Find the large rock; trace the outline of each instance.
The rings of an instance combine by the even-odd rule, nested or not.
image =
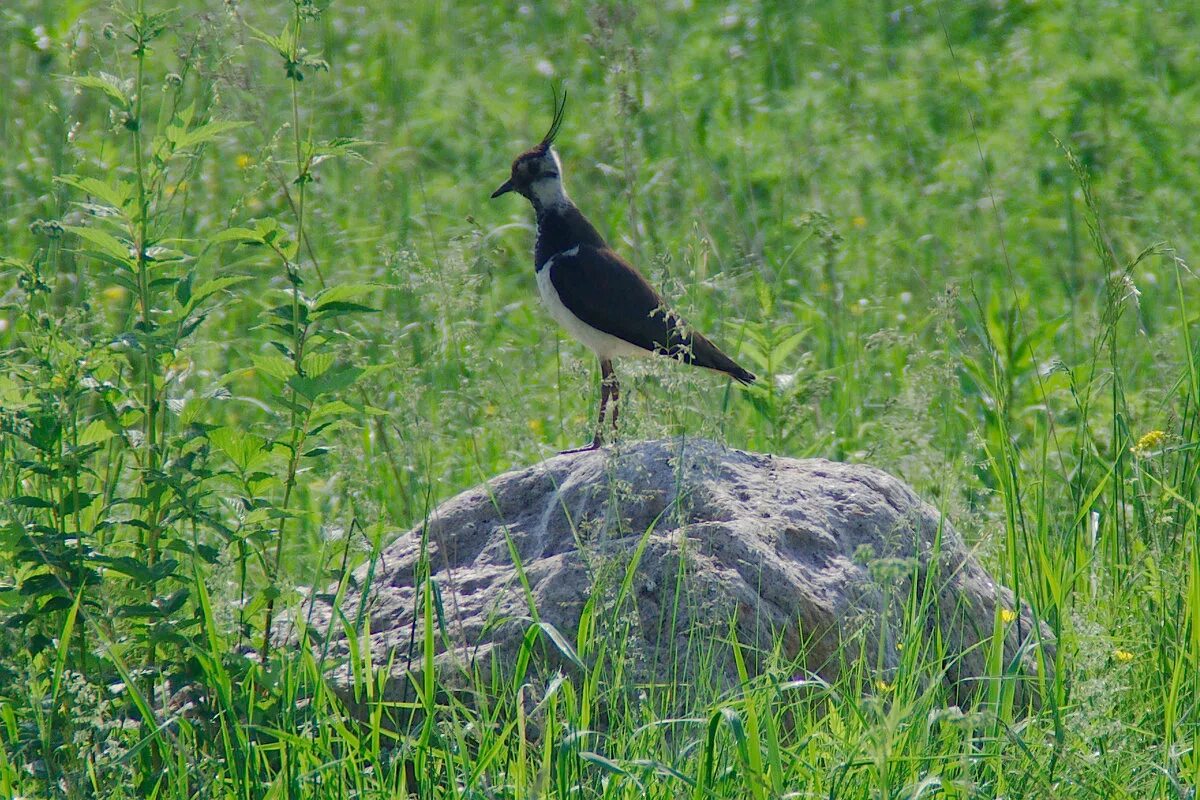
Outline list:
[[[597,635],[620,642],[635,678],[685,683],[701,668],[706,683],[733,685],[738,679],[728,642],[734,631],[753,670],[762,669],[777,643],[787,659],[801,655],[809,670],[831,680],[861,652],[876,679],[888,681],[899,664],[897,641],[913,586],[925,598],[916,622],[929,633],[940,628],[946,679],[960,698],[984,668],[995,623],[998,603],[1011,610],[1012,596],[987,575],[946,520],[898,480],[873,467],[745,453],[708,442],[671,440],[625,444],[619,449],[560,456],[501,475],[442,504],[427,521],[389,545],[374,568],[359,568],[340,604],[344,619],[368,632],[376,665],[394,653],[388,697],[412,699],[406,674],[422,668],[423,576],[431,569],[444,622],[435,633],[439,679],[445,686],[476,669],[510,669],[535,619],[552,627],[574,646],[586,603]],[[348,653],[342,622],[330,623],[331,590],[314,607],[309,630],[332,632],[327,651],[336,658]],[[1016,619],[1004,614],[1006,665],[1029,640],[1034,623],[1025,609]],[[572,669],[563,644],[543,635],[532,666]],[[343,664],[334,681],[348,687],[349,671]],[[1036,670],[1027,649],[1019,673]],[[360,607],[369,615],[369,629],[359,617]]]

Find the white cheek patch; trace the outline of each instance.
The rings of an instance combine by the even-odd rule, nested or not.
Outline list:
[[[560,178],[556,177],[546,176],[534,180],[530,185],[530,191],[533,197],[542,208],[549,208],[564,205],[568,202],[567,197]]]
[[[554,149],[550,148],[547,153],[543,156],[539,165],[539,173],[551,172],[557,175],[545,175],[536,179],[530,183],[530,190],[533,197],[542,208],[551,208],[563,205],[569,202],[562,181],[562,167],[558,156]]]

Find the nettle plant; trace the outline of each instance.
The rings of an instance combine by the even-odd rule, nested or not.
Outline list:
[[[45,639],[32,638],[34,652],[85,613],[96,626],[123,619],[143,628],[146,661],[153,664],[158,648],[183,646],[181,611],[188,597],[180,557],[217,558],[214,548],[201,546],[196,526],[211,527],[216,521],[205,513],[203,481],[210,477],[202,398],[189,398],[184,385],[193,368],[185,346],[207,315],[243,277],[198,278],[195,242],[169,236],[180,195],[201,162],[205,145],[239,126],[232,122],[203,120],[193,100],[185,106],[185,73],[171,73],[157,113],[166,121],[155,134],[148,126],[146,63],[149,47],[167,28],[164,15],[129,15],[123,36],[131,43],[137,77],[125,81],[103,73],[69,79],[81,90],[99,92],[107,101],[119,143],[128,149],[134,167],[128,174],[100,177],[61,175],[56,181],[73,196],[66,215],[80,224],[36,223],[50,243],[26,262],[9,260],[23,295],[15,308],[15,349],[6,355],[15,368],[6,388],[4,439],[6,471],[16,498],[5,524],[18,568],[16,589],[23,612],[9,620],[10,625],[33,626]],[[79,304],[57,302],[67,256],[84,265],[83,280],[128,298],[112,330],[86,300]],[[114,608],[101,607],[101,592],[89,593],[87,587],[113,578],[121,574],[129,585]]]
[[[105,33],[132,62],[130,80],[101,73],[68,78],[78,91],[103,99],[112,122],[107,159],[123,166],[104,174],[87,164],[57,178],[65,221],[40,221],[32,227],[45,244],[30,257],[0,257],[0,270],[16,280],[6,299],[12,327],[0,382],[0,480],[10,501],[0,508],[0,557],[8,566],[0,590],[0,616],[15,636],[0,651],[0,665],[33,700],[24,738],[51,780],[81,768],[57,750],[72,737],[71,705],[61,697],[72,675],[126,692],[126,712],[144,726],[130,738],[158,745],[165,698],[236,648],[217,628],[207,586],[215,565],[233,563],[238,581],[239,641],[260,632],[259,659],[239,658],[239,671],[251,678],[268,664],[285,538],[297,513],[293,503],[298,473],[330,454],[322,438],[376,410],[348,392],[370,369],[351,363],[356,342],[339,321],[374,310],[362,301],[376,286],[339,286],[306,292],[305,275],[321,276],[304,236],[306,191],[316,165],[334,155],[356,155],[353,140],[314,143],[299,127],[297,83],[321,64],[300,48],[302,29],[320,10],[299,2],[281,37],[261,37],[278,50],[291,83],[293,155],[281,163],[295,175],[281,187],[291,219],[258,219],[204,238],[184,238],[181,214],[189,184],[203,170],[207,149],[243,126],[217,117],[212,85],[198,79],[185,55],[164,81],[149,80],[151,46],[172,31],[167,15],[144,13],[140,4]],[[229,273],[216,256],[240,254],[248,247],[275,263],[285,279],[280,287],[256,288],[254,298],[268,298],[261,327],[245,333],[267,416],[260,429],[226,411],[232,374],[200,376],[193,337],[213,311],[253,300],[238,293],[265,277]],[[92,293],[125,300],[115,315],[98,312],[86,299]]]

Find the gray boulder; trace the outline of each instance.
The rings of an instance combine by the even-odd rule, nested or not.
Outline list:
[[[862,655],[867,680],[891,681],[900,664],[898,644],[914,593],[920,597],[915,623],[929,633],[939,629],[943,646],[939,670],[957,698],[964,699],[985,667],[999,604],[1012,610],[1012,594],[991,579],[945,520],[901,481],[873,467],[740,452],[706,441],[669,440],[622,444],[620,448],[560,456],[501,475],[440,505],[427,521],[389,545],[375,564],[356,570],[340,601],[341,615],[331,623],[334,589],[317,597],[308,612],[308,628],[334,665],[334,685],[349,690],[347,625],[366,637],[376,666],[393,656],[386,698],[412,700],[411,678],[421,671],[425,597],[439,610],[435,666],[442,686],[473,685],[472,676],[512,670],[524,646],[532,670],[572,670],[599,657],[590,642],[607,641],[606,659],[623,658],[625,679],[686,685],[702,670],[705,685],[735,686],[738,674],[729,644],[736,635],[752,673],[790,662],[831,681]],[[1025,607],[1003,621],[1005,661],[1023,699],[1036,669],[1032,644],[1046,644]],[[578,642],[581,617],[595,634]],[[424,577],[431,572],[436,592],[423,592]]]

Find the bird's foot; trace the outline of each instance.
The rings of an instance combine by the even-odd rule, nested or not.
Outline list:
[[[573,454],[593,451],[599,449],[602,444],[600,437],[598,435],[592,442],[587,445],[581,447],[560,451],[559,455]]]

